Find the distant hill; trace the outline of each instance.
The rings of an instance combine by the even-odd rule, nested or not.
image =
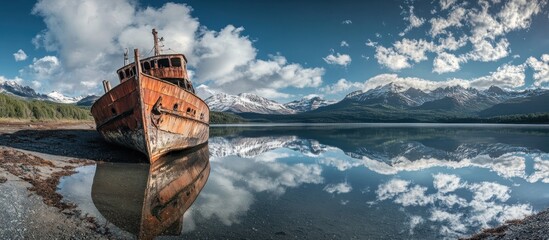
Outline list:
[[[484,110],[478,114],[483,117],[487,117],[507,115],[521,114],[540,113],[545,113],[549,112],[549,93],[545,93],[541,95],[523,98],[514,99],[501,103],[495,105]]]
[[[0,92],[0,118],[6,118],[28,120],[93,120],[89,110],[83,109],[74,105],[70,104],[55,103],[46,101],[34,100],[26,100],[19,97],[11,96]]]
[[[78,106],[92,106],[99,97],[100,96],[93,95],[89,95],[76,102],[77,107]]]
[[[423,103],[422,105],[415,108],[415,109],[422,110],[454,110],[458,109],[463,106],[459,103],[459,101],[454,98],[450,97],[444,97],[444,98],[431,101]]]

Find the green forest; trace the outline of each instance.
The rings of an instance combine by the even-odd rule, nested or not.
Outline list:
[[[71,104],[65,104],[36,100],[26,100],[16,97],[4,94],[0,94],[0,118],[5,118],[25,120],[93,120],[93,119],[88,109],[81,108]]]

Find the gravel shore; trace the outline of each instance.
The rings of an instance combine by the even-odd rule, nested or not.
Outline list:
[[[93,127],[94,123],[9,123],[1,122],[0,127],[0,209],[0,236],[4,239],[113,239],[128,238],[128,236],[113,235],[107,227],[98,225],[95,219],[84,215],[72,204],[63,201],[61,195],[56,192],[60,178],[74,173],[75,168],[86,165],[93,164],[97,161],[118,161],[122,162],[143,161],[144,157],[139,154],[111,146],[105,143]]]
[[[510,221],[500,226],[494,228],[486,229],[481,232],[474,235],[469,238],[464,238],[474,240],[479,239],[499,239],[503,240],[526,239],[541,239],[545,240],[549,239],[549,209],[547,209],[538,213],[527,217],[521,220],[516,220]]]

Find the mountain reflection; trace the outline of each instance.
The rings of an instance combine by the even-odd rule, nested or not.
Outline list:
[[[193,203],[203,188],[210,174],[209,151],[207,144],[186,151],[171,153],[163,157],[152,165],[120,164],[99,163],[97,166],[92,187],[92,198],[95,206],[106,219],[118,227],[131,233],[142,239],[151,239],[159,235],[179,235],[182,231],[183,214]]]
[[[316,157],[319,163],[337,168],[342,171],[355,167],[366,167],[378,173],[391,175],[404,171],[415,171],[436,167],[458,168],[471,167],[487,168],[505,178],[518,177],[531,182],[539,181],[549,183],[549,159],[549,154],[544,150],[548,150],[546,145],[539,142],[546,142],[548,137],[547,132],[528,129],[519,129],[480,128],[476,129],[456,128],[349,128],[321,130],[327,134],[318,133],[319,129],[311,128],[305,130],[291,129],[284,131],[290,135],[269,136],[247,137],[247,131],[241,132],[242,137],[214,137],[210,139],[210,150],[212,157],[236,156],[246,158],[268,159],[267,153],[277,149],[290,149],[310,157]],[[349,158],[342,158],[326,157],[321,154],[330,150],[342,150]],[[533,139],[519,140],[524,133],[530,134]],[[532,168],[527,169],[530,164]]]
[[[229,236],[233,238],[273,238],[273,233],[293,234],[298,238],[358,238],[431,239],[458,238],[495,225],[533,213],[546,207],[547,194],[533,195],[528,192],[546,192],[549,181],[549,149],[542,142],[549,140],[549,129],[521,128],[478,128],[464,127],[430,128],[398,127],[394,128],[330,127],[307,127],[287,127],[269,130],[263,127],[239,129],[232,128],[226,135],[219,132],[209,139],[210,156],[212,171],[208,183],[195,203],[185,214],[183,232],[188,238]],[[315,235],[315,230],[322,229],[327,235]],[[339,220],[333,216],[342,216],[353,221]],[[310,228],[292,222],[306,222]]]

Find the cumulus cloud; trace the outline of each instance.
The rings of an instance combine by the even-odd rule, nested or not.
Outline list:
[[[486,40],[482,40],[473,43],[473,50],[465,55],[466,58],[471,60],[487,62],[492,61],[498,60],[505,57],[509,55],[509,42],[504,38],[497,43],[493,44]]]
[[[529,28],[533,17],[541,12],[543,7],[547,4],[547,0],[536,0],[532,1],[514,0],[505,2],[497,1],[482,1],[477,4],[459,4],[453,0],[440,1],[441,14],[428,20],[430,28],[426,39],[403,39],[395,41],[391,46],[383,46],[370,41],[367,45],[376,48],[376,58],[380,65],[394,71],[412,67],[413,63],[417,63],[428,59],[427,52],[437,53],[433,61],[433,72],[438,73],[454,72],[460,70],[460,63],[470,61],[493,62],[507,57],[511,54],[510,44],[505,35],[510,32]],[[414,15],[414,7],[410,6],[409,14],[406,18],[410,23],[404,31],[398,35],[403,36],[414,27],[419,27],[428,21]],[[462,36],[457,39],[453,36],[457,31]],[[452,52],[463,49],[465,53],[459,54]]]
[[[331,54],[327,56],[324,58],[323,59],[326,63],[335,65],[348,66],[351,62],[352,60],[350,56],[346,54],[335,53],[337,54],[333,55],[335,54]]]
[[[543,54],[539,60],[533,57],[529,57],[526,62],[526,64],[532,68],[534,72],[533,77],[535,81],[534,84],[536,86],[540,86],[545,83],[549,82],[549,54]]]
[[[335,193],[337,194],[348,193],[352,191],[352,186],[347,182],[342,182],[344,183],[333,184],[329,184],[325,186],[323,190],[331,194]]]
[[[349,44],[345,41],[343,41],[345,40],[341,41],[340,46],[343,47],[349,47]]]
[[[429,21],[431,24],[431,28],[429,32],[432,37],[434,37],[440,34],[445,34],[447,33],[446,29],[450,27],[459,27],[463,26],[462,20],[463,22],[465,19],[466,11],[467,10],[462,7],[457,7],[450,12],[447,18],[440,17],[434,18],[433,18]]]
[[[375,56],[379,64],[383,66],[392,70],[397,71],[402,69],[411,67],[411,65],[408,61],[408,57],[404,55],[396,52],[396,51],[391,48],[386,48],[382,46],[377,46],[376,48],[376,52]]]
[[[72,2],[68,3],[58,0],[39,0],[33,8],[33,13],[43,18],[47,28],[36,35],[32,42],[38,47],[54,52],[60,63],[61,72],[42,80],[45,90],[66,89],[65,93],[82,94],[100,90],[100,81],[104,79],[116,79],[115,70],[119,67],[124,49],[140,48],[142,56],[149,55],[152,44],[151,28],[155,27],[164,39],[164,51],[185,53],[189,60],[189,66],[195,82],[204,83],[215,89],[221,89],[227,93],[234,94],[259,88],[268,89],[263,91],[273,93],[287,87],[313,87],[321,85],[324,68],[307,68],[295,63],[290,63],[282,56],[275,56],[268,60],[257,59],[257,51],[249,37],[244,35],[244,28],[227,25],[218,31],[209,29],[192,16],[192,8],[184,4],[167,3],[158,8],[150,7],[139,8],[136,1],[125,0],[114,3],[104,0],[96,0],[83,3]]]
[[[321,88],[321,91],[331,94],[339,93],[344,92],[348,92],[352,90],[356,90],[361,89],[364,87],[363,83],[355,82],[351,82],[343,78],[338,80],[336,83],[330,85],[324,86],[326,87]]]
[[[442,73],[450,72],[454,72],[460,69],[460,64],[463,60],[455,56],[455,55],[444,52],[441,52],[433,61],[433,72],[441,74]]]
[[[28,56],[27,55],[22,49],[20,49],[15,53],[13,55],[14,57],[16,62],[22,61],[26,60]]]
[[[403,36],[412,29],[415,28],[419,27],[425,23],[425,19],[417,16],[416,16],[413,11],[415,7],[411,6],[409,8],[409,14],[408,16],[404,18],[404,20],[409,21],[409,25],[407,26],[403,32],[399,33],[400,36]]]
[[[430,91],[440,87],[459,86],[466,88],[472,87],[479,89],[486,89],[493,85],[505,88],[517,88],[525,85],[525,64],[516,65],[504,64],[488,75],[467,80],[465,79],[452,78],[444,81],[436,81],[413,77],[400,77],[396,74],[383,74],[377,75],[365,81],[363,90],[368,90],[391,83],[395,83],[406,88],[415,88],[427,91]],[[451,68],[452,66],[447,67]]]

